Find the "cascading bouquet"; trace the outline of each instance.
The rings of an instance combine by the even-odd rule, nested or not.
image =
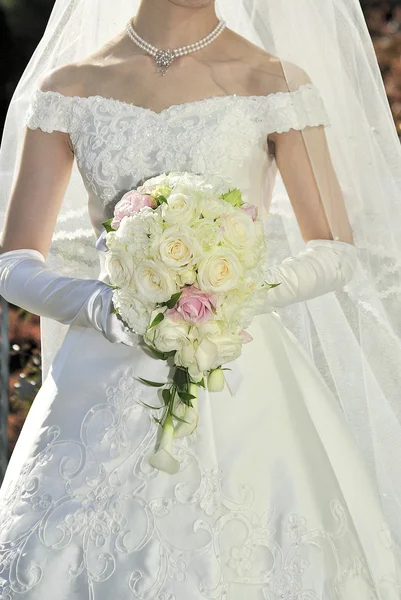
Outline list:
[[[105,222],[106,268],[112,287],[115,312],[132,331],[143,336],[143,341],[155,357],[164,360],[172,359],[174,366],[172,381],[161,383],[139,378],[144,384],[162,388],[162,405],[153,409],[162,411],[162,416],[154,419],[163,428],[158,448],[149,461],[156,468],[172,473],[178,472],[179,463],[172,455],[173,439],[189,435],[195,430],[198,420],[198,387],[207,387],[209,391],[221,391],[224,386],[223,365],[239,358],[243,344],[252,340],[246,330],[255,315],[261,312],[267,290],[276,285],[265,282],[266,248],[263,226],[255,206],[243,202],[241,191],[237,189],[222,191],[221,185],[191,173],[169,173],[152,178],[136,189],[126,193],[116,205],[113,218]]]

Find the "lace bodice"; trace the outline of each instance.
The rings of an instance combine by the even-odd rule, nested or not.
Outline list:
[[[197,101],[174,105],[158,113],[146,108],[101,96],[81,97],[64,96],[58,92],[37,90],[28,109],[25,122],[30,129],[39,128],[48,133],[56,130],[68,133],[71,139],[78,167],[89,195],[89,211],[96,233],[100,231],[102,221],[111,216],[114,205],[126,191],[136,186],[140,181],[165,171],[188,171],[210,175],[222,179],[232,186],[240,187],[246,197],[254,202],[263,194],[267,173],[272,162],[267,153],[267,134],[328,124],[328,118],[317,89],[313,84],[305,84],[294,92],[280,92],[262,96],[217,96]]]

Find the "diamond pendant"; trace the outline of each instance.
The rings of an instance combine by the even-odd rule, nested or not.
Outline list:
[[[162,73],[164,75],[167,70],[175,58],[176,56],[174,52],[170,50],[158,50],[155,56],[155,59],[157,67],[157,71]]]

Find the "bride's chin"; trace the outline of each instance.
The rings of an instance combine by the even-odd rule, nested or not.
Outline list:
[[[204,8],[205,7],[210,5],[214,5],[215,0],[168,0],[171,4],[182,7]]]

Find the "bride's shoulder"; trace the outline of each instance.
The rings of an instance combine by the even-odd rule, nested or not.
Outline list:
[[[45,92],[50,91],[55,92],[67,96],[76,96],[85,97],[91,95],[92,88],[96,88],[96,82],[101,82],[103,69],[101,64],[97,64],[94,62],[78,62],[65,65],[50,72],[43,77],[39,85],[40,90]]]
[[[76,96],[85,97],[96,94],[101,88],[110,66],[110,57],[113,58],[113,41],[91,55],[81,60],[64,65],[46,74],[39,83],[39,87],[43,92],[52,91],[67,96]]]
[[[289,61],[284,60],[251,42],[243,37],[230,30],[232,50],[240,59],[240,63],[244,68],[244,79],[246,82],[246,86],[250,95],[267,95],[271,93],[286,92],[312,82],[307,72],[298,65]]]

